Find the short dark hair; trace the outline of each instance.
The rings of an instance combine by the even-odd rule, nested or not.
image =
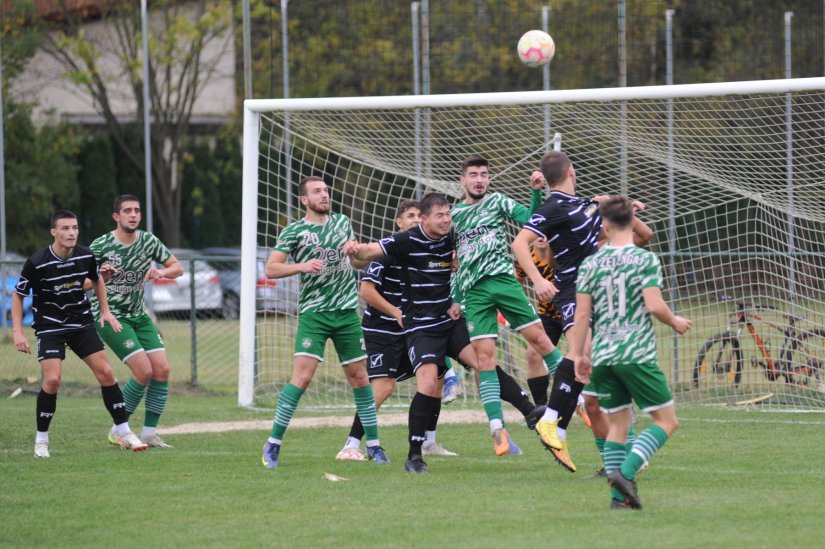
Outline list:
[[[58,209],[52,213],[51,218],[51,228],[56,228],[58,221],[62,219],[77,219],[77,216],[72,212],[68,210],[64,209]]]
[[[404,213],[408,210],[412,208],[420,209],[420,205],[418,201],[409,200],[407,201],[403,201],[398,205],[396,215],[396,219],[401,218]]]
[[[435,207],[451,206],[443,194],[432,192],[425,195],[420,202],[420,206],[419,207],[421,215],[429,215],[432,209]]]
[[[485,167],[489,167],[489,163],[487,159],[477,154],[472,154],[463,161],[462,166],[462,174],[466,173],[467,169],[471,167],[477,167],[481,166]]]
[[[542,174],[547,182],[549,186],[553,187],[561,183],[566,179],[567,171],[571,164],[567,154],[561,151],[550,151],[543,156],[540,165]]]
[[[619,195],[612,195],[599,206],[599,212],[601,217],[618,228],[626,228],[631,225],[634,217],[634,208],[632,202],[626,197]]]
[[[319,181],[324,182],[323,178],[319,176],[308,176],[301,180],[299,184],[298,191],[299,196],[307,196],[307,183],[314,181]]]
[[[116,197],[113,204],[113,213],[119,213],[121,209],[123,203],[129,201],[134,201],[140,203],[140,200],[136,196],[129,194],[123,194]]]

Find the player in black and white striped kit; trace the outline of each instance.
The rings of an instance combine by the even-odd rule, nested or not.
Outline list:
[[[148,447],[130,431],[123,396],[108,360],[102,340],[94,328],[90,302],[83,288],[85,279],[93,280],[95,293],[101,305],[101,324],[107,322],[118,332],[122,327],[109,310],[104,282],[90,248],[77,245],[78,225],[76,215],[66,210],[58,210],[51,216],[51,233],[54,239],[52,244],[39,250],[26,260],[12,297],[13,340],[18,352],[32,353],[22,327],[23,298],[33,293],[34,328],[37,339],[37,353],[43,373],[43,383],[37,399],[37,428],[34,453],[35,457],[50,458],[48,429],[56,409],[56,398],[60,385],[62,364],[67,346],[88,365],[100,384],[104,403],[115,424],[119,444],[124,449],[142,451]]]

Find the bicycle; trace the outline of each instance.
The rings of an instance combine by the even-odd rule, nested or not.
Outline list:
[[[797,326],[803,317],[782,312],[771,306],[758,304],[749,306],[744,302],[736,302],[736,310],[728,329],[709,338],[700,349],[693,369],[693,386],[697,387],[713,378],[726,377],[730,384],[737,388],[741,380],[744,361],[742,341],[743,329],[752,337],[758,351],[758,356],[749,357],[751,365],[756,368],[761,367],[769,381],[775,381],[781,378],[788,384],[807,385],[812,378],[820,382],[825,362],[822,358],[825,350],[825,329],[802,329]],[[782,343],[778,356],[771,355],[770,342],[757,330],[756,321],[782,334]],[[758,311],[777,311],[785,320],[784,326],[763,317]]]

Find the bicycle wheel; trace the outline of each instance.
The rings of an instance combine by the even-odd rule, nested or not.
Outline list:
[[[825,329],[815,329],[799,332],[799,343],[795,347],[793,354],[789,353],[788,360],[791,367],[786,379],[790,383],[795,382],[794,375],[802,376],[801,382],[807,384],[811,381],[817,382],[817,389],[825,391],[825,346]]]
[[[708,383],[714,380],[718,382],[723,379],[735,387],[739,385],[741,378],[743,358],[739,340],[732,332],[723,332],[713,336],[704,343],[697,356],[693,374],[693,383],[696,388],[702,383]]]

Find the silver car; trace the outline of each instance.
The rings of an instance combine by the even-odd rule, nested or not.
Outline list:
[[[172,253],[178,258],[184,268],[184,272],[180,277],[173,279],[159,278],[147,284],[147,306],[156,313],[189,312],[192,307],[191,291],[194,277],[194,285],[195,299],[194,306],[196,311],[221,311],[223,304],[223,295],[219,273],[206,261],[201,259],[191,260],[199,254],[193,250],[177,249],[171,249]]]

